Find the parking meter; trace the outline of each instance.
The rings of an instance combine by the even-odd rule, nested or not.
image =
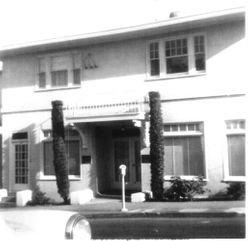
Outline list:
[[[126,165],[123,164],[119,166],[120,171],[121,169],[122,181],[122,207],[121,211],[126,212],[124,211],[128,211],[125,206],[125,181],[126,169]]]
[[[123,165],[119,165],[121,166],[119,167],[121,171],[121,175],[124,176],[126,175],[126,165],[122,164]]]

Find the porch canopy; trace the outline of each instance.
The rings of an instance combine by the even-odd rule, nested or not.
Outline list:
[[[93,96],[89,99],[81,98],[80,100],[76,100],[70,103],[69,102],[64,104],[65,111],[64,115],[67,123],[77,123],[98,122],[109,121],[132,120],[144,120],[147,107],[147,102],[145,96],[141,95],[128,95],[122,96],[118,94],[113,94],[110,96]]]

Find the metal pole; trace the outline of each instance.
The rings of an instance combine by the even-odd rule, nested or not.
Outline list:
[[[125,177],[126,176],[122,175],[122,210],[120,211],[126,212],[124,211],[128,211],[128,209],[126,209],[125,204]]]
[[[124,212],[128,211],[128,210],[125,206],[125,180],[126,170],[126,166],[124,165],[122,165],[120,166],[122,178],[122,207],[121,211]]]

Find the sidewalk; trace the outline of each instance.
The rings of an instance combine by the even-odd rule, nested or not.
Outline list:
[[[185,216],[202,217],[206,216],[209,217],[218,217],[241,216],[245,216],[245,201],[207,201],[173,202],[148,202],[136,203],[126,202],[126,208],[129,210],[126,212],[121,212],[122,205],[121,201],[117,199],[97,198],[90,202],[83,205],[68,205],[48,206],[44,206],[24,207],[21,209],[38,209],[61,210],[79,212],[86,216],[90,218],[115,217],[151,217],[155,216],[174,217],[187,217]]]

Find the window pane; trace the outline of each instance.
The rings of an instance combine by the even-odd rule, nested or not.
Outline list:
[[[75,141],[66,141],[65,146],[66,144],[66,154],[69,166],[69,174],[72,175],[80,175],[80,158],[79,141],[77,140],[73,140]]]
[[[195,124],[188,124],[188,130],[190,131],[194,131],[195,129]]]
[[[168,74],[177,73],[188,72],[188,57],[186,56],[182,56],[184,57],[177,57],[169,58],[166,60],[167,68],[167,72]]]
[[[74,69],[73,72],[73,83],[76,85],[80,85],[81,81],[81,73],[80,69]]]
[[[186,131],[186,124],[181,124],[179,125],[180,127],[180,131]]]
[[[173,137],[164,139],[164,170],[165,175],[182,175],[201,176],[205,176],[204,160],[203,155],[203,151],[201,141],[201,137],[193,137]]]
[[[28,133],[26,132],[17,132],[19,133],[15,133],[12,135],[12,139],[15,140],[28,139]],[[19,146],[16,146],[16,148],[19,148]]]
[[[188,155],[187,148],[187,143],[186,138],[174,138],[174,147],[173,145],[174,151],[174,175],[188,175],[188,158],[187,153]]]
[[[197,71],[200,71],[205,70],[205,54],[196,54],[195,57],[195,67]]]
[[[200,137],[190,137],[188,138],[189,144],[189,173],[190,175],[199,176],[205,176],[204,169],[203,152],[202,148],[201,139]]]
[[[160,66],[159,62],[160,64],[159,55],[159,45],[156,41],[155,43],[151,43],[150,46],[150,72],[151,76],[155,76],[159,75],[160,71]]]
[[[167,175],[173,175],[173,161],[174,163],[173,156],[173,149],[172,138],[165,138],[164,141],[164,174]]]
[[[178,125],[171,125],[172,131],[178,131]]]
[[[239,121],[239,128],[241,129],[245,129],[245,121]]]
[[[28,183],[28,145],[26,144],[16,144],[15,147],[15,182],[18,184],[24,184]]]
[[[177,56],[186,55],[187,53],[187,40],[185,39],[178,39],[176,40],[166,41],[165,46],[165,53],[166,57],[170,57]]]
[[[38,82],[39,88],[45,88],[46,86],[46,76],[45,72],[41,72],[40,74],[39,72],[39,84]]]
[[[52,79],[52,85],[53,87],[62,86],[67,86],[68,84],[68,75],[67,70],[62,70],[58,71],[52,71],[52,77],[51,75]]]
[[[80,175],[80,156],[79,141],[77,140],[71,140],[65,142],[66,157],[68,162],[69,168],[69,175]],[[55,175],[53,160],[53,143],[51,142],[44,142],[44,175]]]
[[[194,39],[195,58],[195,66],[197,71],[205,70],[205,51],[204,40],[204,36],[200,35],[201,36],[195,36]]]
[[[164,131],[169,132],[170,132],[170,129],[171,125],[169,125],[165,124],[164,127]]]
[[[159,75],[160,69],[158,68],[160,68],[159,64],[159,60],[157,58],[156,60],[152,60],[150,61],[151,69],[151,74],[150,72],[151,76],[155,76]]]
[[[243,135],[230,135],[232,136],[228,136],[228,148],[229,168],[229,175],[232,176],[245,176],[245,136]]]
[[[53,160],[53,149],[52,142],[44,142],[44,175],[55,175]]]

